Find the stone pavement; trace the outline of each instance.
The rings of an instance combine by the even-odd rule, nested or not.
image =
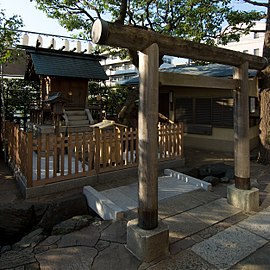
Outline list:
[[[138,260],[125,248],[126,240],[126,225],[128,220],[134,217],[134,213],[127,215],[125,220],[119,221],[103,221],[96,219],[89,225],[81,229],[66,233],[52,235],[40,228],[26,236],[19,242],[11,246],[2,247],[0,258],[0,269],[14,269],[18,270],[29,269],[129,269],[220,269],[248,269],[253,270],[270,269],[270,232],[269,228],[270,218],[270,203],[269,194],[270,186],[269,182],[270,167],[252,163],[251,172],[253,183],[257,184],[260,190],[260,198],[261,204],[260,211],[256,213],[244,213],[240,210],[228,204],[225,195],[226,185],[219,185],[215,187],[213,192],[196,190],[159,201],[159,218],[170,227],[170,254],[150,263],[142,263]]]

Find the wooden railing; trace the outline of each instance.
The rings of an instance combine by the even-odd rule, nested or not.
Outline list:
[[[41,134],[34,137],[32,132],[25,132],[20,130],[19,126],[9,122],[5,122],[5,138],[7,142],[7,152],[10,164],[23,178],[27,187],[39,186],[60,181],[112,171],[119,170],[138,165],[138,135],[137,130],[124,128],[105,131],[95,128],[91,132],[63,134],[58,135],[54,134]],[[182,134],[183,128],[182,124],[173,125],[169,124],[160,124],[158,128],[159,141],[158,156],[159,160],[165,160],[179,158],[183,158],[183,147]]]

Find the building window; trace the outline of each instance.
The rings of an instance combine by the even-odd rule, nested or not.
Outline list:
[[[254,32],[254,39],[256,39],[260,37],[259,34],[259,32]]]
[[[254,48],[254,55],[259,56],[259,52],[260,54],[259,49],[260,48],[256,48],[255,50]]]
[[[187,124],[200,125],[211,125],[215,127],[222,127],[233,128],[233,98],[229,98],[225,97],[223,98],[177,98],[175,106],[176,110],[175,117],[176,121],[181,121]]]

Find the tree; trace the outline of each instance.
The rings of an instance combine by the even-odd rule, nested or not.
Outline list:
[[[260,146],[258,160],[259,163],[268,164],[270,163],[270,66],[268,65],[263,71],[259,73],[260,79],[260,138]],[[267,58],[269,62],[270,56],[270,0],[259,1],[243,0],[245,2],[255,6],[265,7],[266,11],[266,23],[265,36],[263,50],[263,57]]]
[[[119,86],[109,87],[105,85],[101,87],[98,83],[94,82],[90,82],[89,85],[89,93],[88,100],[91,105],[94,106],[98,107],[101,111],[106,111],[108,119],[115,120],[119,111],[120,111],[124,104],[128,94],[128,87],[123,86]],[[101,120],[101,115],[95,114],[94,114],[92,118]]]
[[[248,32],[253,25],[253,20],[261,18],[262,13],[254,11],[247,12],[234,10],[230,5],[231,0],[205,0],[201,1],[195,0],[179,0],[175,1],[163,0],[159,1],[153,0],[124,0],[120,1],[114,0],[107,1],[103,0],[94,0],[90,1],[82,0],[29,0],[36,2],[37,7],[45,12],[49,17],[58,19],[61,25],[65,27],[69,30],[81,30],[81,36],[89,39],[92,24],[96,18],[110,19],[116,23],[133,25],[135,27],[143,27],[158,32],[209,44],[225,44],[232,40],[239,40],[241,34]],[[226,29],[222,28],[225,22],[229,25]]]
[[[16,31],[18,28],[23,26],[22,20],[20,16],[15,15],[9,18],[6,18],[4,11],[5,10],[0,10],[0,63],[2,64],[13,61],[17,54],[17,53],[14,49],[15,45],[18,41],[19,40],[20,34]]]
[[[2,68],[4,63],[12,62],[16,57],[17,55],[17,51],[13,49],[19,38],[19,34],[15,31],[23,25],[22,20],[19,16],[15,15],[9,18],[6,18],[4,11],[5,10],[0,10],[0,59],[1,73],[2,75]],[[0,89],[1,93],[0,94],[1,95],[0,102],[1,109],[0,114],[0,128],[2,132],[2,122],[4,119],[5,112],[3,86],[3,79],[1,75],[0,83]],[[0,146],[2,150],[2,137],[1,135],[0,142]]]
[[[39,104],[40,100],[40,87],[39,82],[30,82],[25,80],[17,79],[3,79],[3,83],[5,106],[5,119],[11,121],[15,120],[22,126],[26,129],[26,123],[30,113],[30,109]]]

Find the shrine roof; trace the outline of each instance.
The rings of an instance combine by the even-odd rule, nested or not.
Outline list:
[[[232,66],[225,65],[219,64],[208,64],[210,65],[196,66],[181,66],[164,68],[160,68],[159,71],[162,72],[167,72],[184,74],[195,75],[205,76],[216,77],[224,77],[231,78],[233,77],[234,69]],[[120,85],[138,85],[139,83],[139,76],[137,75],[130,79],[123,81],[119,82]],[[252,78],[256,76],[257,72],[256,70],[248,70],[248,76]]]
[[[26,77],[31,77],[31,74],[37,75],[61,77],[80,78],[95,80],[107,80],[108,78],[103,68],[99,62],[103,58],[99,56],[91,54],[76,53],[57,50],[52,49],[38,48],[26,46],[19,46],[24,49],[25,49],[27,54],[30,55]]]

